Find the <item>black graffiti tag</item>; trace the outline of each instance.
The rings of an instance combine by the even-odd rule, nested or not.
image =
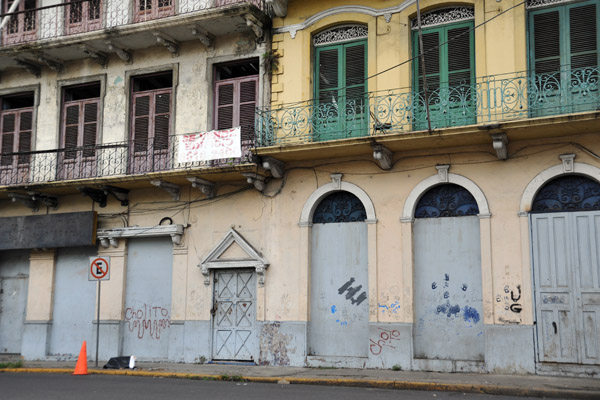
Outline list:
[[[338,289],[338,295],[342,295],[346,292],[345,296],[346,300],[350,300],[352,305],[360,305],[363,301],[367,299],[367,294],[364,290],[355,300],[354,296],[362,289],[362,285],[355,287],[350,286],[355,282],[355,277],[351,277],[349,280]]]

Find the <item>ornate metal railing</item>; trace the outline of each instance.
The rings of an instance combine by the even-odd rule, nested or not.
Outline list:
[[[54,5],[19,11],[9,14],[1,15],[11,17],[8,23],[2,31],[2,45],[6,46],[103,29],[112,28],[172,16],[220,8],[237,4],[252,4],[269,15],[273,14],[265,0],[76,0]]]
[[[474,84],[443,85],[428,92],[429,112],[432,130],[447,127],[514,120],[587,111],[600,109],[599,67],[571,69],[564,68],[555,73],[533,75],[522,72],[481,77]],[[408,132],[429,129],[424,94],[408,89],[396,89],[383,92],[371,92],[362,97],[345,98],[334,94],[329,102],[314,100],[276,107],[258,108],[255,121],[259,147],[291,143],[295,144],[382,134]]]
[[[183,170],[199,170],[207,168],[224,168],[254,162],[251,151],[255,146],[254,134],[251,129],[242,129],[241,147],[243,157],[193,162],[179,162],[179,136],[170,136],[167,141],[142,142],[128,141],[99,145],[62,149],[0,154],[0,186],[31,184],[67,180],[114,177],[119,176],[141,175],[153,172]]]

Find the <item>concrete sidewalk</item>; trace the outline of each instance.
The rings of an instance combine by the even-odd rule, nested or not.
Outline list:
[[[246,365],[158,363],[137,362],[135,370],[105,370],[101,368],[93,368],[94,362],[89,362],[89,374],[114,374],[159,377],[172,377],[188,379],[229,380],[242,380],[252,382],[353,386],[413,390],[444,391],[537,397],[581,399],[600,399],[600,378],[581,378],[546,376],[526,376],[456,373],[445,373],[360,369],[338,369],[287,367],[269,367]],[[2,370],[0,372],[41,373],[72,373],[76,362],[25,362],[23,368]]]

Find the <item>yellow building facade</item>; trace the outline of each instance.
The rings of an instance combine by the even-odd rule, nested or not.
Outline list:
[[[263,365],[321,366],[499,373],[597,373],[600,367],[600,173],[598,64],[600,5],[597,0],[566,2],[548,0],[451,2],[433,1],[213,1],[182,1],[148,10],[133,1],[122,14],[116,1],[102,2],[103,23],[88,22],[83,32],[65,6],[40,2],[35,19],[32,8],[19,9],[3,35],[0,91],[3,121],[19,121],[20,125],[3,125],[0,178],[0,219],[6,239],[0,240],[1,285],[12,285],[14,296],[1,299],[12,307],[0,314],[0,352],[30,359],[74,360],[83,340],[94,343],[99,325],[100,359],[131,354],[142,360],[245,362]],[[180,148],[195,134],[227,130],[240,125],[241,155],[190,162]],[[88,280],[98,257],[110,262],[110,280],[100,283]],[[64,25],[48,24],[48,9],[63,12]],[[49,35],[47,25],[61,34]]]

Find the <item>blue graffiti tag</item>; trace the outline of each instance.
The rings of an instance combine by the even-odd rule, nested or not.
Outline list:
[[[331,308],[331,313],[334,314],[335,314],[335,313],[337,310],[336,306],[334,305],[332,305]]]
[[[448,300],[446,304],[442,304],[437,306],[437,310],[435,311],[439,314],[442,313],[447,315],[447,317],[456,316],[460,311],[460,306],[457,304],[452,306]]]
[[[465,322],[469,322],[478,323],[480,319],[480,316],[477,310],[471,307],[467,306],[465,306],[463,310],[464,316],[464,320]]]
[[[383,304],[378,304],[379,308],[383,309],[382,310],[382,313],[386,313],[384,312],[389,311],[392,313],[397,314],[399,310],[401,307],[398,300],[395,302],[389,305]]]

